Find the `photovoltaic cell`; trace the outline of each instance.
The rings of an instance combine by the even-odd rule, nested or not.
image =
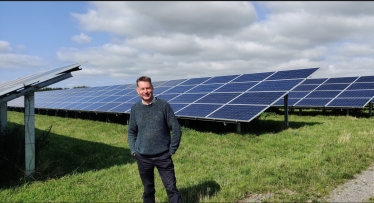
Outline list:
[[[274,72],[269,72],[265,73],[261,73],[249,74],[245,74],[240,76],[231,82],[246,82],[251,81],[251,82],[255,81],[260,82],[258,81],[262,81],[264,80],[272,74]]]
[[[374,81],[371,83],[356,83],[351,85],[348,89],[349,90],[362,90],[367,89],[365,90],[374,89]]]
[[[180,85],[181,86],[176,86],[169,89],[161,93],[164,93],[162,94],[177,93],[183,93],[191,89],[192,88],[196,87],[195,86],[189,85],[188,86],[184,86]]]
[[[296,87],[293,91],[310,91],[315,89],[320,85],[300,85]]]
[[[238,121],[245,120],[249,120],[254,117],[258,115],[262,112],[268,108],[268,106],[259,106],[239,105],[226,105],[207,117],[212,118],[226,120],[233,120]]]
[[[241,95],[237,98],[230,102],[230,104],[255,104],[270,105],[285,94],[284,92],[248,92],[250,93],[245,93]]]
[[[161,85],[159,86],[174,86],[184,82],[186,79],[182,79],[180,80],[174,80],[168,81],[164,83]]]
[[[333,100],[329,104],[328,106],[331,107],[347,107],[347,106],[351,107],[355,107],[359,108],[365,106],[367,104],[368,100],[368,99],[357,98],[353,99],[346,99],[348,98],[342,99],[337,98]]]
[[[194,88],[189,90],[189,91],[186,92],[188,93],[208,93],[213,91],[218,88],[222,86],[224,84],[201,84],[203,85],[199,85]]]
[[[240,75],[233,75],[229,76],[222,76],[214,77],[204,82],[203,84],[221,83],[227,83],[235,78],[236,78]]]
[[[310,84],[319,85],[323,83],[328,79],[326,78],[323,78],[319,79],[309,79],[305,80],[302,84],[301,82],[301,85],[305,85]]]
[[[358,77],[345,77],[343,78],[330,78],[325,82],[326,84],[331,83],[350,83],[354,82],[357,78]]]
[[[280,71],[276,72],[268,78],[266,79],[269,80],[279,80],[283,79],[298,78],[306,78],[312,74],[312,73],[316,71],[316,69],[302,69],[300,70],[296,70]]]
[[[303,99],[298,102],[297,101],[297,106],[302,106],[319,107],[324,106],[328,104],[331,100],[332,99],[315,98],[307,98]]]
[[[207,115],[211,113],[222,105],[210,104],[190,104],[190,105],[181,110],[177,112],[178,115],[192,117],[196,117],[203,118],[207,116]]]
[[[312,92],[305,97],[308,98],[332,98],[336,97],[340,92],[341,94],[341,91],[314,91]]]
[[[361,76],[361,78],[360,76],[356,82],[358,83],[361,82],[367,82],[371,83],[374,82],[374,76]]]
[[[176,112],[187,106],[189,104],[171,104],[173,103],[170,104],[174,112]]]
[[[299,79],[297,80],[288,80],[270,81],[265,81],[261,83],[260,83],[249,90],[250,91],[287,91],[291,89],[301,82],[303,80]]]
[[[288,94],[289,96],[289,98],[302,98],[306,96],[309,92],[304,92],[292,91]]]
[[[374,89],[372,90],[348,90],[343,92],[338,96],[341,97],[352,97],[357,98],[362,97],[369,98],[373,97],[374,93]]]
[[[343,90],[349,86],[349,84],[323,84],[316,89],[317,90]]]
[[[170,101],[172,103],[192,103],[201,98],[204,96],[205,96],[205,94],[201,94],[201,93],[199,94],[183,94],[175,98]]]
[[[159,94],[161,95],[157,95],[157,97],[167,101],[171,100],[176,97],[180,95],[181,94]]]
[[[209,94],[194,103],[207,103],[207,104],[211,103],[224,104],[230,101],[239,95],[239,93],[213,93]]]
[[[108,112],[116,112],[120,113],[125,112],[130,112],[131,106],[135,103],[123,103],[117,106],[112,109],[108,110]]]
[[[181,85],[196,85],[204,83],[205,81],[211,78],[212,77],[206,77],[202,78],[195,78],[189,79],[180,84]]]
[[[121,104],[122,103],[118,103],[110,102],[112,103],[107,103],[96,109],[97,111],[106,112],[110,110],[111,109],[112,109]]]
[[[244,83],[230,83],[223,86],[222,86],[213,92],[244,92],[248,90],[255,85],[259,83],[257,82],[246,82]]]

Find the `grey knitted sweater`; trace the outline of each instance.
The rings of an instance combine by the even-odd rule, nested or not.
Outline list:
[[[164,100],[155,97],[153,101],[150,105],[145,105],[140,101],[134,104],[131,109],[128,130],[128,139],[130,151],[131,154],[138,153],[142,155],[154,155],[166,152],[175,153],[179,146],[182,134],[180,126],[169,103]]]

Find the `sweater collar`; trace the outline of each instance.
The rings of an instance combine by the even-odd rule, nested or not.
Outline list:
[[[154,101],[155,103],[156,97],[153,97],[152,101],[148,104],[144,103],[142,99],[141,102],[143,105],[144,105],[148,106],[152,104]]]

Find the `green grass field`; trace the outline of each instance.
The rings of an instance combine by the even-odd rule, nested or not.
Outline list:
[[[305,112],[301,115],[289,114],[289,129],[284,129],[284,115],[268,112],[263,113],[243,134],[227,131],[223,132],[200,130],[183,126],[183,134],[180,147],[173,158],[177,177],[177,184],[185,202],[237,202],[252,194],[269,194],[266,202],[324,202],[326,197],[335,187],[351,179],[374,162],[374,118],[364,113],[362,117],[325,115],[319,111]],[[35,118],[36,134],[40,134],[51,126],[49,147],[42,151],[36,163],[36,170],[34,178],[30,180],[21,179],[11,183],[2,183],[0,198],[1,202],[141,202],[142,187],[134,158],[130,156],[127,139],[127,125],[79,119],[57,117],[37,114]],[[167,202],[167,197],[160,178],[156,175],[156,201]],[[9,125],[23,125],[23,113],[8,111]],[[209,126],[209,121],[203,123]]]

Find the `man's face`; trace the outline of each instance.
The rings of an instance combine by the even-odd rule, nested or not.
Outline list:
[[[137,89],[136,89],[138,94],[142,99],[144,102],[149,103],[152,101],[153,97],[153,87],[149,82],[145,81],[140,81],[139,80]]]

